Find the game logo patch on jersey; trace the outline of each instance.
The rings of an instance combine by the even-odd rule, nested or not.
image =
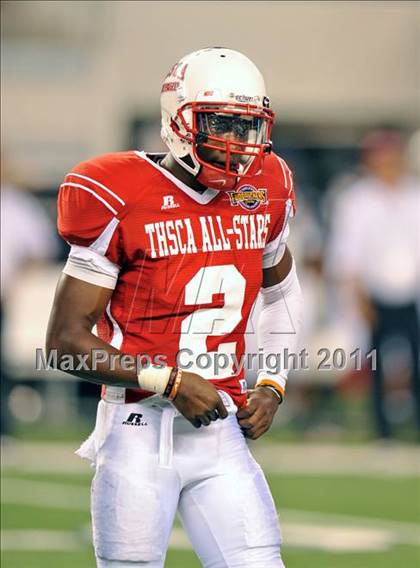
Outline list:
[[[267,204],[267,190],[262,188],[258,189],[253,186],[249,185],[244,185],[237,190],[228,192],[231,204],[231,205],[235,206],[239,205],[243,208],[247,210],[255,210],[262,204]]]

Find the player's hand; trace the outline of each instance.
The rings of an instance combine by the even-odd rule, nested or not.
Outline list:
[[[225,406],[214,385],[197,374],[183,371],[182,378],[178,392],[173,402],[178,411],[197,428],[208,425],[219,418],[223,419],[227,417],[228,413]]]
[[[239,410],[237,414],[237,418],[240,426],[243,432],[246,437],[255,440],[265,433],[270,427],[279,405],[279,399],[270,389],[263,387],[258,387],[248,392],[248,398],[246,406]]]

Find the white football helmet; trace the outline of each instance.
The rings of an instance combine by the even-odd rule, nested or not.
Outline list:
[[[164,80],[161,93],[162,139],[177,162],[205,186],[220,190],[233,190],[243,176],[259,175],[265,155],[271,151],[271,135],[274,113],[270,110],[263,77],[253,62],[239,52],[224,48],[212,47],[194,52],[186,56],[173,66]]]

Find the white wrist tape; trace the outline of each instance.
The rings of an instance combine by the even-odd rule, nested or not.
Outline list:
[[[169,381],[170,375],[173,367],[168,366],[164,367],[151,366],[141,370],[137,376],[139,386],[143,389],[159,394],[163,394],[166,388]]]
[[[264,355],[264,366],[258,373],[257,385],[263,383],[267,384],[271,383],[283,393],[286,385],[288,370],[285,361],[285,354],[291,354],[296,353],[298,345],[298,334],[301,326],[303,306],[302,294],[296,271],[294,260],[292,267],[286,278],[280,283],[270,287],[261,289],[262,301],[262,307],[257,326],[259,342],[259,346],[262,350]],[[273,353],[268,361],[266,356]],[[274,358],[279,355],[278,360]],[[274,366],[272,359],[276,363]]]

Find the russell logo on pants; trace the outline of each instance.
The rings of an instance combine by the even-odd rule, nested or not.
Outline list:
[[[147,422],[143,421],[142,420],[143,415],[139,413],[130,413],[130,414],[126,420],[122,422],[123,425],[134,426],[147,426]]]

